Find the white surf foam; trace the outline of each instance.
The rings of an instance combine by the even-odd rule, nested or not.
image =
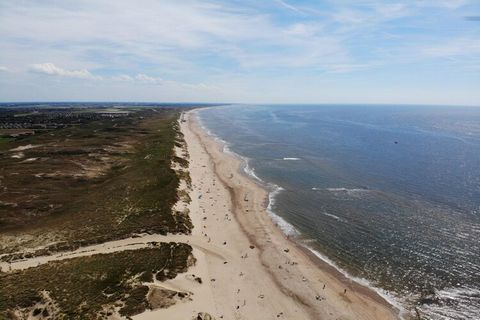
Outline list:
[[[211,131],[205,124],[201,116],[199,111],[215,108],[217,107],[206,107],[208,108],[198,109],[191,111],[196,114],[198,122],[203,131],[207,133],[207,135],[213,139],[222,146],[222,152],[231,154],[237,157],[242,158],[241,156],[232,151],[231,151],[229,143],[221,138],[216,134]]]
[[[242,160],[243,166],[243,170],[247,176],[258,182],[262,185],[274,191],[269,192],[268,201],[267,212],[274,223],[281,229],[284,234],[291,236],[295,236],[299,234],[298,230],[294,226],[278,215],[272,210],[273,204],[274,206],[276,196],[282,191],[285,190],[281,187],[276,185],[270,184],[266,184],[256,173],[254,168],[250,165],[251,159],[238,154],[230,149],[229,146],[230,144],[213,133],[206,127],[202,121],[200,116],[196,116],[199,120],[201,126],[204,131],[218,142],[222,144],[223,148],[223,152],[232,154]],[[283,159],[296,160],[300,158],[285,158]]]
[[[296,161],[301,160],[301,158],[291,157],[284,157],[283,160],[288,161]]]
[[[254,168],[250,165],[250,159],[246,157],[240,155],[229,148],[229,143],[219,137],[210,131],[205,125],[199,115],[199,112],[195,111],[201,127],[206,133],[218,142],[223,146],[223,152],[229,153],[241,159],[243,163],[243,170],[247,176],[265,186],[273,191],[269,192],[268,201],[267,212],[274,223],[281,229],[284,234],[291,236],[295,236],[299,234],[298,230],[294,226],[278,215],[272,210],[277,195],[284,190],[282,187],[275,185],[267,184],[259,177],[257,175]],[[285,158],[283,159],[296,160],[300,158]]]
[[[342,188],[327,188],[323,189],[326,190],[338,196],[345,195],[354,197],[358,197],[370,192],[371,190],[363,188],[346,188],[340,187]],[[317,190],[321,190],[319,189],[314,189]]]
[[[420,311],[433,319],[445,320],[454,319],[478,319],[478,304],[480,301],[480,289],[468,288],[450,287],[436,292],[435,295],[443,302],[440,304],[425,304],[419,307]],[[445,307],[444,304],[451,305],[451,307]]]
[[[325,212],[320,212],[324,215],[332,218],[342,222],[348,222],[342,218],[339,217],[333,214],[332,214]]]
[[[327,191],[336,192],[347,192],[345,193],[354,192],[366,192],[370,191],[368,189],[356,188],[326,188]]]
[[[399,316],[403,320],[407,314],[407,311],[403,307],[401,303],[389,292],[385,290],[378,288],[373,285],[367,280],[363,278],[355,277],[351,275],[340,267],[333,261],[321,253],[304,244],[301,245],[305,248],[314,254],[318,258],[334,268],[347,278],[361,285],[369,288],[374,291],[386,301],[391,305],[398,309],[400,313]]]
[[[371,191],[373,191],[372,190],[364,188],[346,188],[342,187],[338,188],[326,188],[312,187],[311,190],[314,191],[322,191],[322,190],[330,192],[337,195],[344,194],[342,195],[358,196],[361,194],[367,193]]]
[[[200,114],[199,109],[196,109],[191,111],[191,113],[195,115],[198,122],[203,131],[207,133],[207,135],[214,137],[215,135],[208,129],[204,123],[204,122]]]
[[[290,236],[296,236],[300,234],[298,230],[294,226],[278,215],[273,211],[273,206],[276,200],[276,196],[284,190],[286,190],[279,186],[275,185],[274,184],[273,189],[269,194],[268,201],[267,212],[272,220],[282,231],[285,235]]]
[[[254,168],[250,166],[250,159],[245,157],[239,156],[239,157],[243,159],[244,163],[244,167],[243,169],[246,174],[255,180],[256,180],[261,183],[264,184],[264,181],[256,175],[255,170]]]

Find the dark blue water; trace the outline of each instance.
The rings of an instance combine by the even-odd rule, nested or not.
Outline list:
[[[266,184],[280,186],[283,190],[277,194],[272,210],[296,228],[299,240],[326,256],[353,276],[366,279],[375,286],[386,290],[395,296],[411,311],[416,307],[422,315],[432,319],[479,319],[480,309],[480,108],[457,107],[393,106],[335,106],[286,106],[233,106],[201,110],[199,114],[204,124],[211,132],[227,142],[231,150],[249,159],[249,165]]]

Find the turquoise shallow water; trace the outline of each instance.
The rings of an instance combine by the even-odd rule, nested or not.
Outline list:
[[[480,312],[480,108],[454,107],[339,105],[304,106],[298,105],[270,106],[266,105],[254,106],[239,105],[205,109],[198,112],[202,122],[210,132],[226,142],[230,150],[248,159],[247,172],[261,180],[272,188],[270,208],[278,217],[277,222],[288,232],[294,234],[298,240],[326,257],[354,277],[365,279],[371,284],[388,292],[410,310],[415,306],[427,317],[433,319],[477,319]]]

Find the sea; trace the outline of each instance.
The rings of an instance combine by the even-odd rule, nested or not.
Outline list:
[[[245,172],[270,190],[269,213],[280,228],[319,257],[353,279],[371,287],[402,310],[402,317],[414,316],[423,319],[480,319],[480,107],[392,105],[231,105],[197,110],[202,125],[212,135],[225,143],[225,152],[232,152],[243,158]]]

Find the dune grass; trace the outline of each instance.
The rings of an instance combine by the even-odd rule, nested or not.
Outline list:
[[[123,316],[129,316],[143,312],[150,307],[146,297],[150,287],[144,284],[152,281],[159,271],[162,279],[170,279],[175,277],[178,273],[185,272],[191,260],[191,247],[185,244],[169,243],[160,243],[148,248],[82,257],[53,262],[36,267],[10,273],[0,273],[0,319],[16,319],[12,311],[22,310],[24,315],[41,314],[50,316],[54,319],[103,319],[116,310]]]
[[[170,168],[172,160],[185,162],[174,157],[173,151],[174,145],[182,142],[177,125],[179,110],[166,108],[154,109],[128,109],[129,114],[119,117],[99,117],[96,109],[80,110],[83,122],[58,129],[39,129],[32,135],[16,138],[2,138],[3,149],[0,153],[0,173],[3,190],[0,196],[0,253],[9,254],[2,257],[3,261],[75,249],[80,246],[127,237],[137,233],[189,233],[192,226],[188,216],[171,212],[171,207],[177,200],[178,174]],[[9,151],[22,146],[34,146],[22,151]],[[46,247],[25,253],[24,248],[34,248],[41,246]],[[12,158],[12,156],[21,152],[21,158]]]

